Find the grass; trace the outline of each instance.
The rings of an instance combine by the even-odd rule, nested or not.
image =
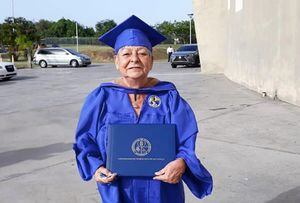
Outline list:
[[[113,62],[113,58],[114,54],[113,49],[107,46],[87,45],[81,45],[78,47],[78,51],[87,55],[91,57],[93,62],[105,62]],[[168,47],[171,44],[163,44],[156,46],[153,48],[153,52],[154,60],[167,60],[167,55],[166,51]],[[62,47],[70,48],[76,50],[76,45],[62,45]],[[175,49],[179,48],[180,45],[172,45]]]
[[[19,69],[28,68],[29,66],[27,59],[21,56],[20,56],[17,62],[16,60],[14,63],[17,69]],[[2,58],[2,61],[5,62],[11,62],[11,60],[7,54],[0,54],[0,58]]]
[[[108,63],[113,62],[114,53],[113,49],[107,46],[91,45],[80,45],[79,44],[78,49],[79,52],[89,56],[92,60],[92,63]],[[167,47],[171,44],[160,44],[162,45],[158,45],[153,48],[153,52],[154,60],[167,60],[167,55],[166,51]],[[28,68],[29,66],[27,61],[28,60],[21,57],[20,57],[18,61],[15,61],[15,65],[18,69],[23,68]],[[75,50],[77,49],[77,45],[70,45],[66,44],[64,45],[60,45],[61,47],[68,48]],[[179,48],[180,45],[170,45],[175,49]],[[3,61],[9,61],[11,60],[7,57],[3,57]],[[37,65],[33,65],[34,68]]]

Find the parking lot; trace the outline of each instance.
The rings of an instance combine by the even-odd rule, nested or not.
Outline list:
[[[200,132],[197,142],[197,154],[214,177],[214,189],[213,194],[201,202],[300,202],[300,108],[277,100],[273,100],[245,88],[230,81],[222,74],[207,75],[201,73],[200,68],[180,68],[172,69],[168,63],[160,62],[154,65],[151,75],[162,80],[167,80],[175,83],[181,94],[191,105],[195,112],[198,121]],[[72,147],[78,116],[85,97],[90,92],[102,82],[110,81],[119,76],[113,64],[98,64],[82,68],[53,68],[43,69],[39,68],[19,70],[17,77],[9,81],[0,81],[0,134],[1,138],[0,147],[0,198],[3,203],[18,202],[22,203],[43,202],[99,202],[99,197],[94,181],[83,182],[78,175]],[[190,191],[186,190],[186,202],[190,203],[199,202]]]

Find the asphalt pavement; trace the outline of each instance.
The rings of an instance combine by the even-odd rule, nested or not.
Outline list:
[[[199,68],[182,68],[172,69],[168,63],[160,62],[154,65],[151,76],[175,83],[180,93],[191,105],[195,112],[198,121],[200,132],[197,139],[196,150],[198,156],[202,162],[212,174],[214,179],[214,187],[213,194],[203,200],[197,200],[186,187],[186,203],[201,202],[248,203],[259,202],[277,203],[282,202],[292,203],[300,201],[300,108],[287,103],[265,97],[230,81],[223,74],[203,74]],[[44,69],[39,68],[19,70],[18,77],[9,81],[0,81],[0,203],[62,202],[66,203],[83,202],[101,202],[94,181],[85,182],[80,179],[74,158],[72,147],[74,140],[74,134],[80,110],[86,95],[102,82],[110,81],[119,75],[113,64],[98,64],[83,68],[74,68],[64,67]]]

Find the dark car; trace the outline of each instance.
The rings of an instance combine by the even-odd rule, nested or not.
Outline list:
[[[179,65],[192,66],[196,67],[200,67],[200,62],[198,49],[197,44],[185,44],[187,45],[182,45],[178,50],[171,55],[171,60],[170,60],[172,68],[176,68],[178,64]]]
[[[7,53],[8,52],[7,48],[0,46],[0,53]]]

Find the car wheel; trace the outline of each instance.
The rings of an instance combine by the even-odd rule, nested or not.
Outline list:
[[[196,63],[191,66],[194,68],[200,68],[200,64]]]
[[[42,59],[39,63],[39,66],[42,68],[47,68],[47,62],[43,60]]]
[[[79,64],[78,64],[77,60],[72,60],[70,63],[71,66],[74,67],[78,67]]]
[[[174,64],[171,64],[172,69],[173,68],[176,68],[178,66]]]

